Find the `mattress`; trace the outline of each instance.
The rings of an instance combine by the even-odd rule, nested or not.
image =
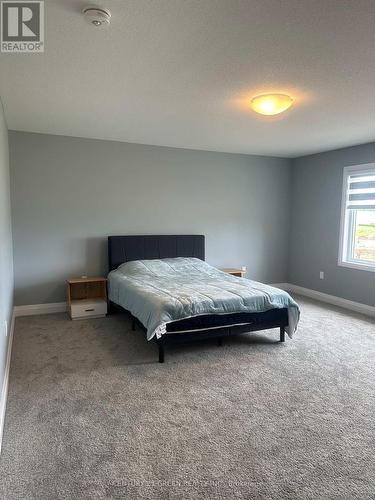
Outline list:
[[[299,319],[299,307],[287,292],[274,287],[246,279],[235,277],[223,272],[196,258],[174,258],[130,261],[123,264],[108,274],[109,299],[132,313],[146,328],[148,341],[155,336],[159,338],[176,327],[173,323],[189,319],[192,323],[185,322],[184,330],[194,328],[210,328],[216,325],[218,321],[228,321],[228,325],[251,321],[250,316],[237,316],[238,314],[263,313],[275,309],[287,309],[288,318],[286,330],[290,337],[295,332]]]

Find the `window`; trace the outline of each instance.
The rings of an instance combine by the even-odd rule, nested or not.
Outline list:
[[[339,265],[372,271],[375,271],[375,164],[352,166],[344,168],[341,224],[340,243]]]

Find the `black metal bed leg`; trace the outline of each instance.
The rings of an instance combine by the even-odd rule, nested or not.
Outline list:
[[[285,342],[285,327],[280,327],[280,342]]]
[[[158,342],[158,347],[159,359],[159,363],[164,363],[164,345],[160,342]]]
[[[136,320],[134,316],[132,314],[132,323],[131,328],[132,326],[132,331],[135,331],[136,329]]]
[[[222,346],[223,344],[223,337],[218,337],[217,340],[217,344],[218,346]]]

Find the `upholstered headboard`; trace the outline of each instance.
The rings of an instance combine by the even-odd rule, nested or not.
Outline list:
[[[205,260],[205,237],[202,235],[147,235],[131,236],[108,236],[108,251],[109,271],[115,269],[121,264],[128,261],[146,259],[154,259],[180,257],[194,257]]]

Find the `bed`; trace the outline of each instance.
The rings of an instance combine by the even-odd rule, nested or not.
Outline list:
[[[291,338],[298,324],[299,314],[298,306],[286,292],[264,284],[232,276],[214,268],[205,262],[205,238],[201,235],[157,235],[153,236],[108,236],[108,252],[109,266],[108,283],[110,306],[110,312],[117,306],[131,314],[133,330],[138,323],[146,333],[147,339],[156,341],[159,352],[159,362],[163,364],[165,357],[165,345],[172,343],[180,343],[198,339],[217,338],[220,346],[224,337],[257,331],[278,328],[280,332],[280,343],[285,341],[286,332]]]

